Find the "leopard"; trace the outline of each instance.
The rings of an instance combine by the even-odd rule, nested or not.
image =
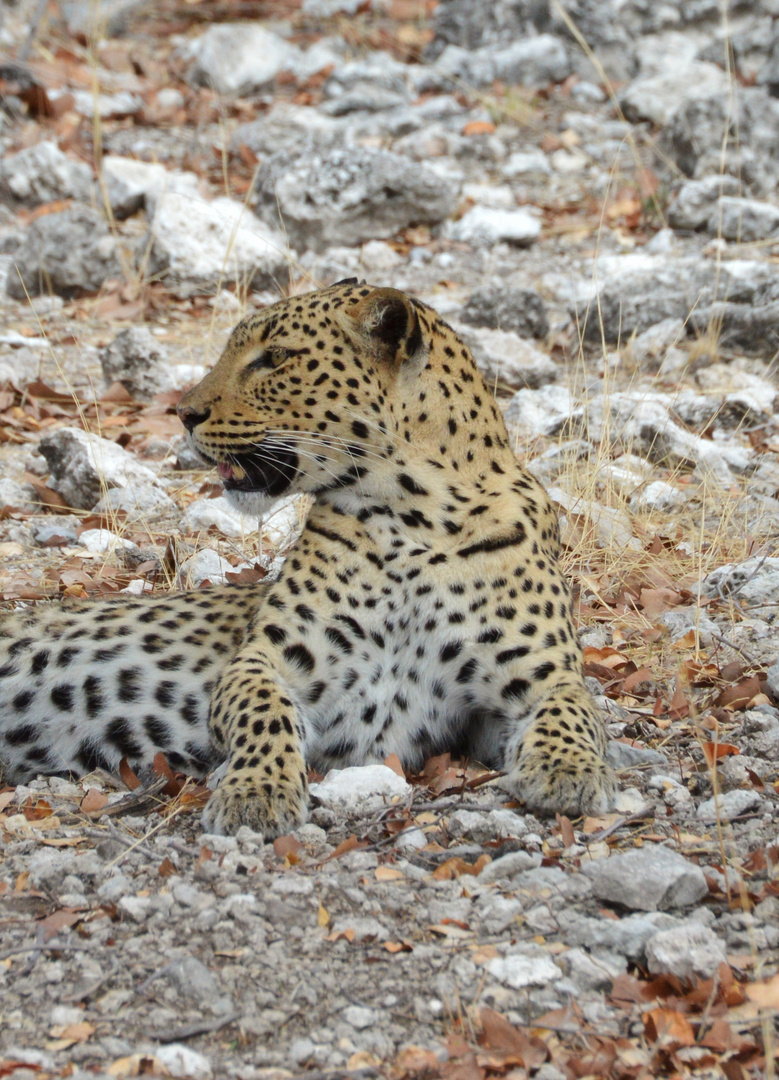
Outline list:
[[[601,813],[613,806],[618,784],[609,764],[606,727],[585,682],[570,593],[561,568],[558,521],[547,494],[514,452],[500,409],[464,342],[430,306],[398,290],[349,279],[259,308],[236,326],[215,366],[181,398],[178,413],[190,445],[205,464],[216,469],[226,496],[242,513],[261,518],[278,499],[298,492],[309,496],[311,510],[276,579],[157,594],[39,605],[6,613],[0,624],[0,756],[8,783],[22,783],[37,775],[83,775],[98,767],[116,772],[123,759],[136,771],[149,769],[160,751],[171,767],[201,778],[221,763],[221,775],[202,812],[206,830],[228,835],[245,826],[271,837],[292,831],[307,819],[308,774],[397,759],[413,774],[430,756],[450,752],[499,771],[501,784],[528,810],[542,814]]]

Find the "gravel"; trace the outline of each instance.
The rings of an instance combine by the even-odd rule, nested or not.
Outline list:
[[[5,72],[0,205],[0,556],[7,604],[63,593],[195,587],[274,576],[309,507],[304,499],[282,499],[261,522],[234,514],[174,425],[176,393],[207,370],[237,319],[282,295],[351,276],[411,292],[459,329],[496,391],[519,455],[554,495],[591,683],[606,718],[622,789],[615,813],[576,822],[534,819],[474,768],[460,774],[440,758],[422,778],[404,778],[382,763],[311,779],[310,823],[272,845],[247,828],[223,838],[201,832],[198,788],[128,791],[115,776],[41,780],[0,795],[0,1076],[92,1078],[139,1074],[281,1080],[297,1075],[435,1075],[459,1068],[451,1017],[472,1033],[485,1006],[553,1048],[535,1080],[603,1071],[595,1059],[560,1058],[571,1023],[615,1040],[621,1071],[710,1068],[708,1039],[674,1051],[651,1040],[647,1015],[646,973],[694,992],[739,1039],[759,1038],[742,1011],[735,1016],[701,979],[739,988],[777,975],[779,904],[775,895],[779,737],[778,383],[779,87],[776,12],[769,0],[734,2],[727,12],[734,74],[723,67],[721,4],[583,0],[560,7],[536,2],[447,0],[407,21],[354,0],[308,0],[249,22],[203,22],[196,3],[164,16],[137,0],[65,1],[40,22],[33,47],[47,57],[45,87],[39,60]],[[3,50],[18,59],[38,5],[25,0],[4,7]],[[93,403],[116,380],[136,401]],[[731,1046],[729,1066],[754,1060]]]

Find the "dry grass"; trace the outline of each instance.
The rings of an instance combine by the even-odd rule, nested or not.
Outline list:
[[[681,676],[683,658],[706,659],[697,638],[685,657],[668,642],[652,634],[656,622],[638,606],[624,603],[624,596],[643,587],[660,587],[696,595],[703,579],[720,564],[742,561],[757,549],[764,555],[774,555],[779,547],[775,534],[750,535],[744,523],[750,483],[728,491],[704,483],[694,491],[679,467],[652,470],[651,479],[662,478],[685,493],[684,505],[670,513],[632,507],[632,491],[616,481],[610,468],[617,452],[645,457],[645,449],[624,442],[622,432],[612,430],[607,419],[602,436],[587,459],[565,452],[556,485],[583,502],[609,508],[624,516],[637,543],[632,547],[614,537],[604,542],[603,535],[585,515],[570,514],[562,563],[576,590],[581,625],[608,624],[615,632],[615,641],[626,644],[636,665],[649,667],[670,688]],[[579,326],[568,374],[571,390],[576,395],[598,369],[602,374],[601,389],[607,418],[610,394],[642,386],[642,368],[627,342],[620,349],[622,361],[614,367],[597,302],[587,315],[601,327],[600,356],[584,343],[584,326]],[[183,323],[168,323],[183,353],[213,358],[231,325],[254,306],[248,275],[235,284],[236,310],[228,311],[214,303],[203,334],[203,321],[188,329]],[[518,91],[498,98],[460,86],[472,100],[482,100],[498,121],[507,120],[531,131],[541,131],[538,111],[530,96]],[[121,516],[110,515],[110,529],[120,537],[144,535],[147,545],[157,550],[164,571],[154,588],[176,588],[177,576],[166,556],[167,542],[157,521],[128,523]],[[714,318],[700,335],[684,343],[690,372],[699,364],[725,359],[720,343],[721,325]],[[187,538],[192,548],[208,547],[235,558],[252,557],[253,537],[238,541],[201,534]],[[616,94],[595,54],[557,0],[554,6],[598,74],[619,117],[624,120]],[[61,364],[57,349],[52,346],[47,352],[53,375],[78,403],[87,401],[84,385],[77,385]],[[135,295],[143,296],[150,286],[148,251],[139,264],[125,259],[124,274]],[[280,296],[319,284],[298,264],[290,263],[288,281],[277,283]],[[179,488],[168,492],[182,506],[211,475],[205,472],[184,475]],[[722,863],[726,868],[735,854],[727,821],[717,821]],[[627,137],[637,175],[644,167],[645,149],[632,129]],[[222,167],[224,193],[231,194],[227,126],[223,126]],[[772,1078],[774,1037],[768,1017],[762,1031],[767,1052],[766,1076]],[[120,241],[123,229],[113,218],[105,186],[100,179],[101,202],[115,237]],[[605,198],[594,238],[595,266],[607,228]],[[104,137],[96,108],[93,135],[98,178]],[[228,280],[235,232],[226,248],[217,294]],[[556,440],[538,440],[530,447],[517,446],[521,456],[533,458]],[[93,92],[96,103],[99,87],[97,48],[93,41],[87,50],[94,72]],[[630,177],[615,160],[608,195]],[[701,744],[713,738],[694,713],[689,722]],[[665,226],[664,202],[653,194],[650,198],[655,221]],[[108,327],[97,318],[81,327],[81,335],[106,332]],[[89,421],[80,407],[83,426],[100,436],[108,434]],[[732,603],[729,614],[734,628],[744,614]],[[45,322],[32,312],[40,336],[47,337]],[[760,975],[761,956],[753,942],[756,976]],[[53,565],[58,556],[50,551],[41,557]],[[100,389],[92,384],[88,395],[99,399]],[[717,791],[716,767],[711,769],[711,783]],[[734,96],[738,89],[734,73],[730,72]],[[725,247],[715,248],[718,266]],[[166,325],[165,315],[156,316],[157,325]],[[744,893],[741,906],[748,912],[749,902]],[[727,133],[723,132],[723,173]],[[561,434],[556,441],[561,448],[567,439]],[[679,175],[672,162],[665,164]]]

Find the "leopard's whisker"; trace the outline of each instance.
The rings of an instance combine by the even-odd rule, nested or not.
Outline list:
[[[347,452],[355,453],[359,457],[371,458],[378,461],[386,461],[386,457],[382,454],[359,444],[351,443],[347,440],[331,433],[301,432],[291,432],[280,430],[268,429],[268,434],[274,436],[282,436],[298,442],[307,442],[314,445],[331,445],[333,449],[340,448]]]
[[[265,462],[269,462],[280,469],[283,465],[273,455],[266,452],[254,451],[252,452],[246,452],[244,456],[250,460],[254,460],[261,464]],[[277,449],[297,452],[302,457],[307,458],[315,464],[319,465],[324,471],[331,475],[334,480],[338,479],[338,473],[330,469],[312,455],[302,451],[298,451],[296,447],[292,446],[286,447],[279,445]],[[304,470],[300,470],[310,479],[314,479],[310,472]],[[240,460],[235,463],[240,464]]]

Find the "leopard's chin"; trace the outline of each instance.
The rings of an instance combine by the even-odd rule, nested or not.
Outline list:
[[[224,486],[224,494],[228,502],[233,506],[243,515],[256,518],[263,518],[274,504],[283,496],[271,495],[256,491],[241,490]]]

